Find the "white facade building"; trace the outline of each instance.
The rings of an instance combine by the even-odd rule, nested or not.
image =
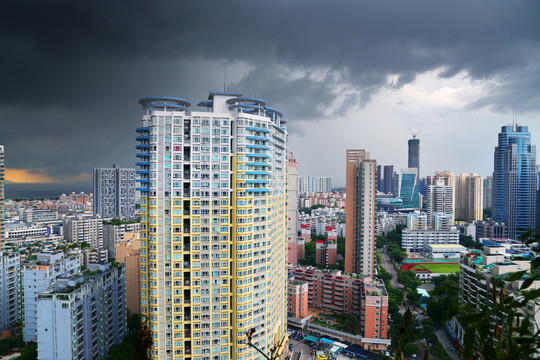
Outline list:
[[[415,230],[403,229],[402,236],[401,248],[409,252],[421,252],[423,249],[425,244],[459,244],[459,231],[455,229],[447,231],[425,230]]]
[[[267,354],[273,346],[284,346],[286,333],[287,257],[287,133],[281,112],[267,106],[264,100],[243,97],[239,94],[215,92],[198,105],[207,110],[188,112],[189,102],[183,99],[163,97],[140,99],[144,112],[138,132],[137,160],[141,203],[141,313],[147,317],[153,342],[151,358],[169,360],[189,357],[207,359],[234,359],[241,360],[262,359],[261,355],[247,344],[246,331],[256,328],[252,343]]]
[[[63,232],[65,237],[68,242],[75,242],[73,243],[86,242],[95,248],[103,248],[104,245],[103,240],[103,223],[101,219],[88,217],[69,217],[64,219],[63,224]]]
[[[21,316],[21,303],[20,288],[21,284],[20,263],[20,258],[19,254],[4,252],[0,251],[0,331],[1,331],[18,322]]]
[[[36,321],[37,317],[36,296],[38,292],[46,289],[55,284],[58,278],[63,277],[67,277],[79,273],[81,269],[81,260],[80,256],[74,255],[67,256],[63,253],[41,253],[37,255],[37,259],[26,264],[23,269],[23,276],[24,282],[23,286],[24,296],[24,317],[23,338],[25,342],[33,341],[37,341],[37,328]]]

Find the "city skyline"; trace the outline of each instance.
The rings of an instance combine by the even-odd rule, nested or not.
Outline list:
[[[340,159],[347,148],[367,148],[378,164],[393,165],[397,171],[407,166],[407,141],[413,132],[421,131],[421,177],[441,170],[492,175],[492,159],[498,128],[512,122],[512,104],[518,105],[518,123],[529,127],[533,144],[538,142],[540,106],[538,101],[540,38],[537,23],[538,3],[511,3],[493,1],[486,4],[416,2],[384,4],[347,1],[335,7],[318,1],[306,4],[285,2],[213,4],[209,5],[152,3],[143,7],[135,4],[75,3],[36,4],[10,3],[2,14],[1,29],[10,51],[1,60],[4,83],[0,107],[0,143],[5,145],[7,180],[90,185],[92,169],[115,163],[132,168],[135,161],[131,152],[134,142],[127,129],[138,114],[131,106],[133,99],[155,94],[183,97],[197,104],[210,90],[226,88],[250,96],[260,95],[288,114],[291,149],[302,166],[299,176],[333,176],[335,186],[345,186],[345,168]],[[261,19],[251,14],[278,14],[280,22]],[[189,14],[180,22],[173,13]],[[24,21],[16,20],[24,13]]]

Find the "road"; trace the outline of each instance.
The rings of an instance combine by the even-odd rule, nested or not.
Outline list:
[[[403,285],[397,282],[397,272],[394,267],[387,253],[387,252],[386,248],[382,248],[380,252],[383,265],[384,268],[392,275],[392,279],[391,282],[394,287],[399,290],[403,290]]]

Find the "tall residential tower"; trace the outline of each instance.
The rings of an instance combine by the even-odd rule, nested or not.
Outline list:
[[[121,168],[114,164],[112,168],[94,168],[93,173],[94,206],[93,211],[94,216],[99,216],[103,218],[108,218],[125,219],[130,220],[135,218],[135,169],[129,169]]]
[[[254,327],[253,344],[267,354],[273,346],[283,345],[286,333],[287,299],[287,132],[281,112],[266,105],[264,100],[244,97],[240,94],[212,92],[207,101],[200,102],[201,111],[188,111],[190,101],[168,97],[150,97],[139,100],[144,112],[138,132],[137,170],[141,205],[141,314],[147,318],[152,340],[151,359],[179,359],[236,360],[262,359],[261,355],[248,345],[246,333]]]
[[[374,252],[376,195],[376,161],[370,158],[369,153],[364,150],[347,150],[346,169],[346,220],[345,253],[345,272],[361,274],[367,276],[372,276],[374,273],[374,260],[375,256]]]

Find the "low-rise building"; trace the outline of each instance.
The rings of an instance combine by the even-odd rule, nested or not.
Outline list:
[[[442,231],[434,230],[416,230],[404,229],[402,232],[401,248],[411,253],[422,252],[425,244],[459,244],[459,231],[453,227],[452,229],[447,231],[441,230]]]

